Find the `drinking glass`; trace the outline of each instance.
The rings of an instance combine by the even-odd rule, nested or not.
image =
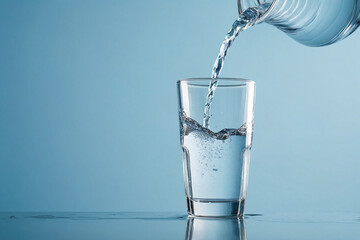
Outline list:
[[[210,78],[197,78],[195,79],[185,79],[177,82],[179,101],[180,135],[183,154],[183,168],[187,206],[189,215],[208,217],[242,217],[244,213],[249,171],[250,152],[252,143],[254,108],[255,83],[249,80],[230,78],[219,78],[217,87],[214,93],[214,97],[210,107],[210,116],[208,128],[202,126],[204,115],[205,100],[208,93],[208,86],[211,80]]]

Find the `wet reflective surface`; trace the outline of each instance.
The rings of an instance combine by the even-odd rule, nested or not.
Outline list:
[[[252,240],[265,239],[360,239],[360,213],[322,213],[280,214],[247,214],[245,219],[219,219],[197,218],[188,217],[185,213],[158,213],[121,212],[117,213],[0,213],[0,238],[9,240],[16,239],[129,239],[190,239],[194,240],[205,239]]]

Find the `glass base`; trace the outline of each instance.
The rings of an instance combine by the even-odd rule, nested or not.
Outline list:
[[[245,200],[235,201],[218,200],[210,199],[191,199],[187,198],[188,214],[193,216],[200,217],[213,217],[217,218],[230,217],[243,217],[244,213],[245,205]]]

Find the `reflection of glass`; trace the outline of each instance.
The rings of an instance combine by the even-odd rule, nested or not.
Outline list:
[[[246,234],[245,219],[239,218],[206,218],[188,217],[186,227],[186,240],[246,240]]]

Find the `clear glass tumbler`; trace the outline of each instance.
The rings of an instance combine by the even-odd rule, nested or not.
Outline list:
[[[220,78],[210,109],[211,115],[208,128],[204,128],[201,124],[203,122],[205,101],[207,95],[210,78],[197,78],[177,81],[179,101],[180,133],[183,156],[183,167],[188,213],[193,216],[216,217],[228,217],[235,216],[242,217],[244,212],[249,170],[250,153],[252,142],[254,107],[255,83],[250,80],[227,78]]]

